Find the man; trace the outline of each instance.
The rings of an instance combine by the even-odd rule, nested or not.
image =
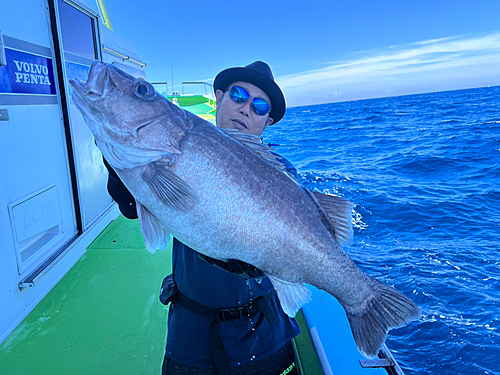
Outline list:
[[[169,311],[167,343],[165,357],[162,370],[163,374],[259,374],[298,374],[292,348],[291,341],[300,331],[297,323],[283,312],[270,282],[257,268],[242,262],[230,260],[226,263],[203,256],[174,239],[173,248],[173,274],[165,279],[160,297],[164,303],[172,302]],[[229,68],[219,73],[213,82],[217,103],[216,123],[220,129],[236,129],[244,133],[260,136],[266,128],[282,119],[286,108],[283,93],[274,80],[270,67],[265,62],[257,61],[244,67]],[[119,203],[121,212],[129,218],[136,218],[135,202],[111,168],[108,189],[112,197]],[[290,173],[297,175],[294,166],[286,159],[280,158]]]

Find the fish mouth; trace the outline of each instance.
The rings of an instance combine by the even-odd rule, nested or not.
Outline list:
[[[81,97],[81,91],[82,93],[84,91],[84,87],[82,83],[78,80],[70,78],[69,81],[70,85],[73,87],[73,91],[77,93],[79,97],[80,95]]]
[[[77,80],[69,79],[70,83],[73,88],[73,91],[71,97],[73,103],[81,112],[83,117],[85,118],[86,114],[90,112],[85,95],[86,90],[84,84]]]
[[[95,136],[99,131],[99,127],[97,124],[99,123],[99,119],[97,115],[93,110],[94,105],[91,103],[97,99],[91,99],[89,95],[85,95],[89,91],[86,84],[74,79],[70,79],[69,82],[73,89],[71,97],[72,104],[74,104],[80,112],[85,122]],[[95,98],[95,92],[94,95]]]
[[[82,82],[75,79],[70,79],[69,82],[73,88],[73,92],[77,94],[82,100],[98,100],[103,98],[108,90],[105,89],[107,83],[113,83],[109,76],[106,64],[98,61],[93,62],[86,82]]]
[[[237,119],[231,119],[231,122],[239,129],[243,128],[248,130],[248,127],[246,123],[241,120]]]
[[[84,84],[78,80],[72,79],[70,79],[69,82],[72,87],[73,88],[71,97],[74,103],[80,110],[85,109],[84,92],[85,94],[86,89]]]

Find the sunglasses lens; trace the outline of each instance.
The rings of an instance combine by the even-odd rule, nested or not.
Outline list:
[[[238,86],[233,86],[230,91],[230,97],[234,102],[239,103],[244,103],[249,99],[250,95],[245,89]],[[258,115],[262,116],[270,112],[270,105],[264,100],[260,98],[253,98],[253,109]]]
[[[270,111],[270,106],[265,100],[258,98],[254,98],[253,101],[253,107],[255,111],[257,114],[262,116],[266,114]]]
[[[230,96],[233,101],[237,103],[242,103],[249,99],[249,93],[244,89],[240,87],[236,86],[234,86],[230,91]]]

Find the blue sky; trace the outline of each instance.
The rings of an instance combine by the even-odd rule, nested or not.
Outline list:
[[[242,66],[256,60],[269,62],[290,106],[476,87],[500,85],[500,0],[364,1],[272,1],[195,1],[145,0],[141,2],[126,0],[105,0],[114,31],[135,48],[147,66],[146,73],[149,81],[168,81],[171,86],[173,70],[174,90],[181,91],[180,81],[211,81],[220,70],[232,66]],[[95,0],[85,0],[89,6],[96,9]]]

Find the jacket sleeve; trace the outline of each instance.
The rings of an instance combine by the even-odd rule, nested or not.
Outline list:
[[[107,186],[108,191],[113,200],[117,203],[122,214],[126,217],[130,219],[137,219],[138,217],[135,199],[120,179],[119,177],[113,169],[103,157],[104,164],[108,170],[109,174]]]

